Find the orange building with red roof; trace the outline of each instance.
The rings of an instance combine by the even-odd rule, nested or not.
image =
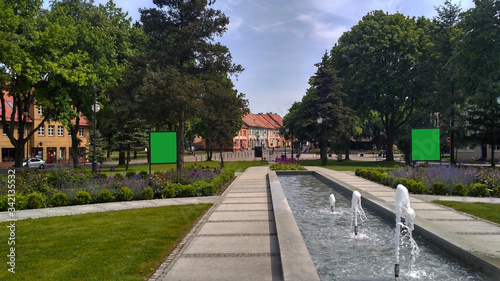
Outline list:
[[[41,126],[38,131],[33,134],[25,147],[26,151],[24,156],[29,157],[38,157],[43,159],[48,163],[69,163],[70,159],[71,143],[71,136],[69,132],[60,122],[54,121],[50,121]],[[78,133],[81,143],[78,151],[81,161],[85,161],[85,155],[86,145],[89,144],[91,123],[86,117],[80,114],[80,130]],[[1,162],[14,162],[14,147],[4,132],[3,127],[0,121],[0,129],[3,133],[0,136]],[[38,126],[44,118],[42,107],[32,105],[28,112],[28,120],[24,135]],[[8,92],[2,91],[6,103],[1,106],[5,107],[7,121],[10,121],[10,116],[13,109],[13,98],[6,93]],[[15,135],[17,131],[17,124],[13,131]],[[75,120],[71,121],[75,124]]]
[[[257,147],[273,148],[282,146],[282,139],[279,133],[279,129],[282,125],[282,117],[273,113],[266,113],[268,114],[261,113],[257,114],[249,113],[242,117],[244,124],[238,134],[234,139],[233,146],[233,150],[244,150],[253,149]]]

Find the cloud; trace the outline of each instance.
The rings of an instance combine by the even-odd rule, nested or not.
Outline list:
[[[328,22],[325,20],[321,20],[322,17],[311,13],[312,14],[300,14],[298,18],[301,21],[310,25],[312,30],[311,34],[313,35],[313,39],[318,39],[322,41],[326,41],[326,43],[330,43],[332,46],[336,42],[341,35],[349,29],[344,25],[332,22]]]

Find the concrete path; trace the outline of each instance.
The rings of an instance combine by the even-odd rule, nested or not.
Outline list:
[[[500,225],[439,205],[430,202],[433,196],[426,197],[421,195],[410,195],[410,203],[416,214],[415,228],[428,238],[445,247],[458,258],[475,265],[486,272],[500,276]],[[395,208],[394,188],[381,185],[345,172],[340,172],[318,167],[307,167],[307,169],[315,172],[325,178],[352,191],[358,190],[363,197],[363,205],[368,200],[379,206],[379,211],[393,213]],[[460,201],[478,201],[459,196]]]
[[[201,222],[190,234],[180,247],[159,269],[150,280],[225,280],[232,281],[257,280],[261,281],[270,280],[283,280],[275,222],[267,177],[268,166],[250,168],[235,180],[223,196],[222,200],[203,218]]]
[[[121,202],[117,202],[71,206],[39,209],[21,210],[15,212],[15,216],[11,217],[7,211],[0,212],[0,222],[27,219],[35,219],[47,217],[74,215],[89,213],[103,212],[130,209],[167,206],[174,205],[199,204],[206,203],[215,203],[219,201],[219,196],[214,196],[212,197],[197,197],[183,198],[161,199]]]

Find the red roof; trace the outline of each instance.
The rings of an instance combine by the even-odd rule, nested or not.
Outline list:
[[[243,122],[249,127],[265,128],[270,129],[277,129],[281,127],[282,125],[282,119],[280,115],[270,113],[264,114],[263,113],[257,114],[250,113],[243,116]]]
[[[5,102],[4,104],[0,104],[0,111],[3,105],[4,108],[5,106],[5,117],[7,121],[11,121],[11,117],[13,110],[13,97],[7,94],[9,93],[5,91],[2,91],[3,96],[5,100]],[[33,122],[33,121],[28,115],[26,122]],[[17,123],[18,119],[18,113],[16,112],[14,121],[15,120]],[[0,117],[1,119],[1,115]]]

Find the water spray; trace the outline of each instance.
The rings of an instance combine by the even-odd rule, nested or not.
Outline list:
[[[334,213],[335,209],[335,204],[336,200],[334,194],[331,194],[329,197],[329,201],[331,208],[331,212]]]
[[[351,220],[351,228],[353,224],[354,226],[354,234],[357,235],[358,233],[358,215],[361,221],[362,221],[366,220],[366,216],[361,206],[361,195],[358,191],[354,191],[352,195],[351,215],[352,219]]]
[[[399,255],[400,245],[400,238],[401,226],[405,227],[408,231],[410,239],[412,242],[412,262],[414,261],[414,257],[418,251],[418,247],[412,238],[411,233],[414,228],[415,212],[410,206],[409,198],[409,194],[407,188],[400,184],[396,187],[395,200],[396,225],[395,232],[395,265],[394,269],[395,277],[399,277],[400,269]],[[404,225],[401,220],[402,215],[405,219]]]

